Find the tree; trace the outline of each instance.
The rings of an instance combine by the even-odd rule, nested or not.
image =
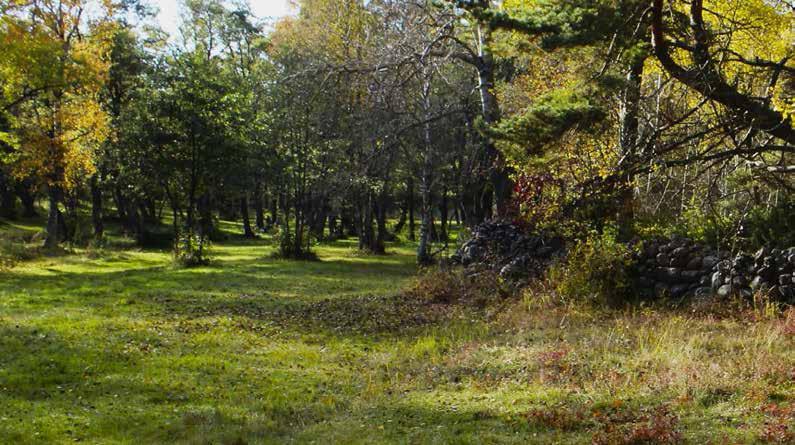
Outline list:
[[[765,132],[791,145],[795,145],[795,128],[787,115],[773,106],[771,96],[783,73],[795,74],[795,67],[787,65],[795,56],[795,47],[791,44],[780,51],[769,51],[769,55],[776,56],[777,61],[764,58],[758,48],[743,48],[743,40],[738,44],[726,44],[735,33],[740,39],[751,30],[743,29],[742,21],[730,20],[718,9],[711,13],[716,24],[729,23],[724,29],[712,30],[706,19],[703,0],[691,1],[687,13],[688,25],[676,24],[678,29],[683,32],[675,43],[676,47],[686,52],[694,65],[690,67],[684,67],[672,57],[668,35],[677,35],[668,31],[664,22],[664,0],[654,0],[652,4],[652,30],[654,53],[662,67],[674,78],[706,97],[742,115],[749,125],[756,130]],[[791,13],[775,11],[775,7],[760,0],[755,0],[751,8],[745,10],[751,14],[752,25],[754,19],[763,19],[771,38],[791,36],[793,20]],[[728,78],[746,75],[748,67],[757,71],[756,76],[764,73],[769,84],[765,86],[766,92],[760,100],[751,93],[744,93],[728,82]],[[732,76],[728,73],[734,69],[739,75]],[[682,17],[676,8],[674,17]]]
[[[6,41],[20,53],[37,58],[34,63],[42,67],[34,72],[33,76],[23,72],[13,74],[13,67],[6,68],[12,73],[6,77],[22,80],[21,94],[5,107],[14,109],[13,127],[16,138],[16,171],[19,176],[33,175],[48,188],[49,212],[45,242],[47,248],[54,248],[64,237],[59,221],[62,217],[58,207],[64,193],[73,190],[81,178],[94,172],[94,152],[108,136],[108,118],[100,104],[98,96],[108,72],[107,54],[109,47],[107,36],[112,27],[107,17],[110,12],[104,4],[98,19],[89,21],[87,10],[94,4],[86,0],[69,0],[55,3],[47,1],[11,4],[5,8],[4,27],[9,37]],[[34,41],[33,52],[24,46]],[[24,69],[25,63],[15,69]]]

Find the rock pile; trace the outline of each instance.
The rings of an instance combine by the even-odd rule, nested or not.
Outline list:
[[[487,221],[473,228],[472,237],[453,256],[450,260],[472,270],[490,269],[495,271],[505,278],[520,280],[534,276],[544,271],[553,259],[563,254],[565,250],[564,242],[559,238],[546,239],[539,236],[526,235],[514,225],[506,222],[494,221]]]
[[[753,256],[743,253],[732,256],[728,251],[720,251],[685,238],[675,237],[669,240],[655,240],[644,243],[637,254],[636,261],[637,285],[640,290],[644,290],[657,296],[667,295],[676,298],[692,296],[699,297],[713,295],[724,298],[733,295],[749,297],[758,291],[765,291],[774,299],[786,302],[795,302],[795,285],[793,281],[793,272],[795,268],[795,248],[785,249],[761,249]]]

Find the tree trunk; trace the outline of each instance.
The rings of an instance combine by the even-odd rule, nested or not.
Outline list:
[[[0,216],[10,219],[16,219],[16,198],[10,178],[0,168]]]
[[[373,251],[378,254],[384,254],[386,251],[385,244],[388,237],[386,221],[387,211],[387,207],[386,202],[387,198],[385,189],[380,194],[376,204],[376,215],[377,232],[375,242],[373,247]]]
[[[304,228],[304,217],[302,204],[302,199],[296,196],[295,217],[295,228],[294,251],[297,257],[299,257],[303,254],[304,250],[303,246]]]
[[[48,186],[48,216],[46,230],[46,236],[44,242],[44,249],[52,250],[56,248],[60,242],[62,235],[60,232],[61,226],[59,223],[60,212],[58,207],[60,196],[60,192],[56,186]]]
[[[63,213],[59,209],[57,213],[57,221],[59,228],[58,230],[60,235],[60,242],[64,242],[71,239],[71,235]]]
[[[285,235],[290,235],[290,217],[291,219],[290,206],[286,201],[286,197],[284,194],[280,194],[278,203],[283,214],[283,218],[280,224],[280,231]],[[282,250],[282,253],[287,254],[287,251],[292,249],[294,247],[286,243],[284,243],[280,246]],[[278,220],[278,215],[274,217]]]
[[[482,211],[479,197],[480,193],[479,189],[480,188],[469,182],[465,182],[462,188],[461,204],[460,205],[463,210],[463,222],[469,227],[473,227],[482,222],[485,216]]]
[[[441,223],[440,232],[439,237],[440,241],[446,242],[448,239],[448,216],[448,192],[446,187],[444,187],[441,199],[440,209]]]
[[[315,235],[317,239],[321,241],[325,239],[325,231],[327,219],[329,208],[325,201],[325,198],[318,200],[318,207],[314,213],[313,220],[313,225],[312,230]]]
[[[436,228],[434,213],[433,201],[431,201],[430,206],[430,226],[429,224],[430,230],[430,238],[431,242],[439,242],[440,238]],[[433,197],[431,195],[431,200]]]
[[[486,187],[481,191],[480,198],[480,210],[482,213],[481,221],[486,220],[492,219],[495,215],[499,217],[499,214],[495,214],[493,205],[490,204],[494,202],[494,193],[493,189]]]
[[[172,198],[169,193],[170,204],[171,202],[172,218],[172,222],[173,238],[174,246],[177,246],[180,241],[180,227],[179,223],[180,211],[179,206],[176,200]]]
[[[618,166],[631,168],[637,156],[637,144],[639,137],[639,122],[642,81],[645,61],[645,57],[636,57],[629,66],[625,87],[621,98],[620,117],[620,132],[619,136],[620,150],[620,156],[625,166]],[[634,188],[632,175],[627,174],[619,187],[617,221],[622,239],[627,239],[631,236],[634,217]]]
[[[218,203],[216,209],[219,215],[219,218],[223,220],[234,221],[238,220],[240,216],[240,204],[239,199],[233,199],[228,202],[224,200]]]
[[[274,198],[270,200],[270,212],[271,224],[276,225],[280,224],[279,223],[279,219],[278,204],[279,202],[276,196]]]
[[[356,218],[350,216],[350,210],[346,211],[343,211],[341,218],[341,228],[343,232],[343,235],[348,237],[352,236],[356,236],[358,232],[357,229]]]
[[[414,190],[414,181],[413,177],[410,177],[407,184],[407,198],[409,230],[408,237],[409,241],[415,241],[416,239],[415,235],[416,231],[415,224],[415,213]]]
[[[157,215],[157,204],[155,199],[151,198],[148,198],[142,202],[142,213],[145,217],[145,222],[155,225],[159,222]]]
[[[22,181],[21,183],[17,184],[16,191],[19,198],[23,206],[23,217],[30,218],[38,216],[35,206],[35,196],[31,193],[30,186],[27,181]]]
[[[127,200],[127,207],[125,210],[125,214],[127,218],[126,226],[128,231],[128,234],[133,237],[138,245],[143,246],[145,239],[144,233],[145,233],[143,222],[143,215],[141,215],[139,208],[142,207],[137,204],[136,199]]]
[[[431,226],[431,193],[430,186],[432,173],[429,164],[423,167],[422,178],[420,188],[422,200],[421,205],[421,218],[419,244],[417,250],[417,262],[421,265],[429,265],[432,261],[430,249],[432,227]],[[426,154],[426,158],[430,157]],[[425,163],[428,164],[427,160]]]
[[[407,221],[407,218],[408,206],[405,205],[401,207],[401,212],[398,220],[394,228],[394,233],[397,234],[401,232],[405,226]]]
[[[426,119],[424,126],[423,137],[423,160],[420,189],[422,199],[421,208],[421,217],[420,238],[417,250],[417,262],[421,265],[427,265],[432,262],[431,243],[431,199],[433,173],[432,144],[430,119]],[[431,88],[430,79],[426,78],[423,88],[423,105],[426,118],[430,118],[431,102]]]
[[[254,197],[255,219],[255,225],[258,231],[264,232],[266,230],[264,212],[264,210],[261,181],[257,180],[254,190]]]
[[[341,237],[341,230],[339,234],[338,232],[337,217],[334,213],[330,213],[328,216],[329,235],[332,240]]]
[[[482,116],[485,124],[492,125],[498,122],[502,118],[498,100],[494,92],[495,86],[495,63],[491,48],[492,33],[487,24],[480,24],[478,28],[478,46],[479,52],[477,61],[478,81],[478,87],[481,105]],[[506,216],[513,190],[513,185],[508,171],[504,164],[501,154],[492,140],[486,137],[483,142],[487,165],[489,169],[489,174],[493,190],[494,205],[497,215],[501,217]]]
[[[203,193],[199,199],[198,204],[198,211],[200,219],[200,229],[202,237],[210,239],[212,238],[214,230],[214,225],[212,215],[212,205],[209,193]]]
[[[374,253],[375,244],[373,226],[373,207],[372,192],[368,190],[366,197],[362,203],[360,213],[360,226],[359,230],[360,234],[359,246],[360,250],[367,250]]]
[[[94,174],[91,178],[90,185],[92,197],[92,218],[94,237],[98,239],[102,238],[104,233],[103,216],[103,206],[102,191],[99,184],[99,174]]]
[[[125,199],[118,184],[114,187],[114,191],[113,195],[117,211],[117,215],[120,221],[126,221],[127,217],[126,216],[125,210],[127,206],[126,205]]]
[[[247,238],[255,238],[256,236],[252,230],[249,217],[248,200],[245,194],[240,198],[240,207],[242,222],[243,222],[244,236]]]

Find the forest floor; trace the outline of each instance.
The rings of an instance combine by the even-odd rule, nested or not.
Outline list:
[[[532,295],[483,306],[433,304],[400,296],[416,272],[411,245],[392,245],[387,256],[364,256],[356,252],[354,240],[318,246],[319,262],[294,262],[272,258],[271,241],[233,239],[213,246],[214,262],[208,267],[185,269],[174,267],[166,251],[126,249],[80,250],[53,257],[35,256],[0,274],[0,443],[281,444],[285,443],[362,444],[385,443],[427,444],[678,443],[793,443],[795,437],[795,312],[782,316],[759,308],[726,314],[638,307],[617,312],[554,303]],[[0,236],[13,238],[39,229],[33,224],[0,224]]]

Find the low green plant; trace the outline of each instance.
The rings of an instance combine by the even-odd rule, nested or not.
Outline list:
[[[756,208],[750,212],[746,226],[748,241],[751,246],[770,245],[778,245],[784,247],[795,245],[795,203],[788,202],[768,208]]]
[[[689,238],[707,243],[713,245],[727,241],[727,238],[733,235],[736,228],[736,223],[732,217],[715,212],[708,212],[696,204],[694,199],[688,208],[683,211],[679,219],[677,226],[673,227],[673,232],[685,235]]]
[[[302,239],[301,243],[296,243],[295,235],[288,229],[280,226],[277,236],[279,241],[279,248],[275,256],[279,258],[314,261],[318,259],[317,255],[312,252],[308,247],[307,238]],[[309,236],[307,233],[303,236]],[[307,246],[306,249],[302,246]]]
[[[604,229],[601,233],[591,232],[587,238],[574,246],[565,260],[553,266],[549,273],[549,279],[558,293],[565,298],[613,306],[620,305],[631,298],[633,289],[631,276],[632,250],[625,244],[618,241],[616,228],[610,227]]]
[[[28,242],[24,238],[17,236],[10,236],[6,238],[0,238],[0,270],[8,270],[12,269],[22,262],[33,260],[41,255],[41,248]]]
[[[194,267],[206,265],[210,263],[209,252],[209,240],[200,234],[192,231],[187,231],[178,237],[174,247],[174,257],[176,262],[180,265],[186,267]]]

